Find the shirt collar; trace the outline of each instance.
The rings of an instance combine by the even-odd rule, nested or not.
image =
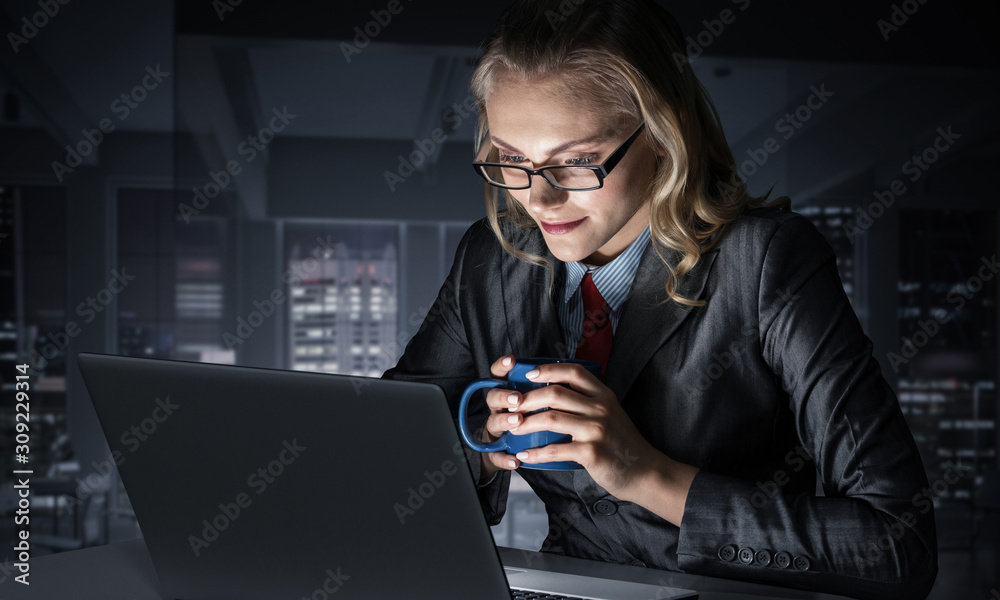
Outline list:
[[[648,224],[643,231],[629,246],[624,252],[607,264],[600,267],[589,267],[579,262],[565,263],[566,273],[563,302],[569,302],[578,289],[585,274],[589,271],[599,292],[614,312],[624,304],[643,253],[651,238],[650,228]]]

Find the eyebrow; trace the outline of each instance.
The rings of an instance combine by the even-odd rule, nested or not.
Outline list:
[[[600,133],[589,137],[571,141],[556,147],[549,151],[549,156],[554,155],[574,146],[589,144],[606,141],[612,137],[604,133]],[[498,137],[491,134],[490,137],[494,144],[498,146],[502,146],[514,152],[521,152],[512,145]]]

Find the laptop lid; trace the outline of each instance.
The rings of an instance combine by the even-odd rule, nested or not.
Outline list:
[[[443,392],[437,386],[334,375],[81,353],[76,358],[165,593],[182,600],[337,597],[342,598],[454,598],[474,596],[488,600],[511,597]]]

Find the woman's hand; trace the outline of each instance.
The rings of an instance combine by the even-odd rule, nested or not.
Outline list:
[[[584,467],[595,481],[611,494],[623,499],[628,495],[628,490],[636,484],[635,478],[642,468],[649,465],[657,451],[644,439],[621,407],[613,391],[580,365],[571,363],[543,364],[526,376],[535,383],[559,383],[565,385],[550,385],[525,393],[518,409],[523,414],[549,407],[551,410],[523,416],[523,423],[516,432],[522,434],[545,430],[572,435],[572,442],[554,444],[521,452],[516,457],[527,464],[560,461],[573,461]]]
[[[545,430],[572,435],[572,442],[551,444],[517,453],[516,459],[525,464],[559,461],[573,461],[583,466],[597,483],[615,497],[638,504],[679,526],[689,488],[697,469],[670,459],[645,440],[622,408],[613,391],[580,365],[571,363],[553,363],[540,366],[526,376],[532,381],[565,384],[547,386],[526,392],[516,404],[512,403],[521,419],[516,425],[516,434],[524,434]],[[497,414],[490,422],[497,428],[505,424]],[[502,407],[499,391],[492,406]],[[547,407],[553,409],[533,414],[526,414]]]
[[[496,441],[507,431],[516,431],[523,422],[523,416],[517,410],[523,398],[518,391],[495,388],[487,391],[487,404],[490,410],[490,415],[483,430],[481,441],[488,443]],[[513,470],[520,466],[520,462],[512,454],[503,451],[482,454],[480,481],[486,481],[499,470]],[[515,363],[513,355],[505,355],[491,365],[491,376],[500,379],[505,378]]]

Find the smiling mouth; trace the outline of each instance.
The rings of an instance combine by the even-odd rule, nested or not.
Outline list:
[[[561,235],[566,234],[572,231],[585,221],[587,217],[574,221],[556,223],[552,223],[544,221],[539,222],[543,229],[548,233],[554,235]]]

